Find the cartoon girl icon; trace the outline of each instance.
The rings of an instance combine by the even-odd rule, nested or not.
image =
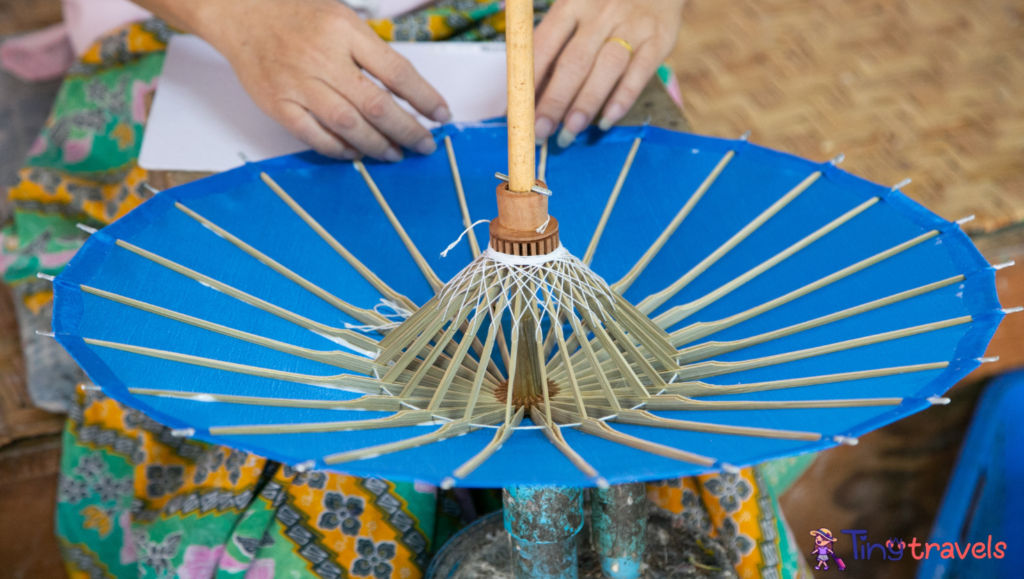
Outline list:
[[[816,570],[829,570],[828,562],[830,557],[834,559],[839,570],[845,570],[845,566],[841,559],[837,557],[831,547],[836,540],[830,530],[825,528],[821,528],[810,532],[811,535],[815,537],[815,548],[811,553],[816,556],[817,563]]]

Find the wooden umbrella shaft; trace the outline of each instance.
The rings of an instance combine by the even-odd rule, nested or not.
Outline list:
[[[535,117],[534,105],[535,100],[533,48],[533,0],[507,0],[506,5],[506,48],[507,54],[509,182],[500,184],[497,188],[498,217],[490,225],[491,248],[501,253],[522,256],[546,255],[557,249],[559,244],[557,220],[550,218],[548,212],[548,198],[531,190],[535,184],[535,164],[536,146],[534,129]]]
[[[533,41],[533,0],[507,0],[506,5],[506,34],[508,101],[509,188],[512,193],[536,195],[531,192],[535,178],[535,97]]]

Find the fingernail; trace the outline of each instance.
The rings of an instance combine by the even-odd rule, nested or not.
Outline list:
[[[418,142],[413,146],[413,150],[422,155],[430,155],[437,149],[437,145],[433,138],[427,137]]]
[[[564,124],[564,128],[572,132],[574,136],[582,132],[586,129],[588,122],[588,118],[586,114],[580,111],[573,111],[567,118]]]
[[[553,131],[554,126],[552,121],[545,117],[537,117],[535,124],[535,137],[538,143],[541,143],[549,138]]]
[[[450,111],[447,106],[442,105],[435,110],[432,115],[432,119],[440,123],[446,123],[451,120],[452,116]]]
[[[625,112],[624,107],[617,103],[609,105],[598,125],[601,131],[608,131],[613,125],[621,119]]]
[[[403,159],[403,155],[397,148],[391,147],[384,152],[382,156],[385,161],[392,162],[398,162]]]
[[[556,141],[559,148],[566,148],[572,144],[578,134],[570,131],[568,127],[563,127],[559,133]]]

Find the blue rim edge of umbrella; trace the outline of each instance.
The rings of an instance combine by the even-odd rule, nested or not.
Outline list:
[[[172,430],[190,427],[180,418],[166,414],[146,403],[143,398],[132,395],[109,367],[83,340],[79,333],[84,307],[80,284],[87,284],[96,273],[118,238],[126,238],[148,226],[165,212],[174,208],[174,203],[216,194],[228,183],[235,187],[260,181],[260,174],[337,162],[309,151],[253,163],[162,192],[134,209],[131,213],[93,234],[54,282],[53,331],[57,340],[107,396],[142,412]],[[576,138],[581,142],[601,140],[632,141],[641,130],[645,141],[673,146],[711,148],[730,147],[739,155],[747,148],[769,151],[801,164],[838,184],[845,183],[868,189],[908,221],[923,228],[937,230],[950,259],[964,272],[965,282],[974,278],[981,283],[971,284],[988,292],[974,303],[999,303],[995,290],[995,272],[957,223],[943,219],[895,189],[876,184],[842,170],[830,162],[818,163],[741,140],[730,140],[678,132],[652,127],[616,127],[605,133],[593,127]],[[929,407],[928,398],[943,393],[979,366],[988,344],[1005,313],[1001,308],[982,312],[970,312],[973,317],[970,328],[960,339],[948,366],[913,397],[906,398],[901,404],[861,424],[859,430],[847,433],[852,437],[859,436]],[[500,121],[449,126],[434,130],[435,141],[471,128],[494,128],[504,126]],[[295,459],[256,444],[247,444],[244,449],[282,463],[294,465]],[[374,475],[360,468],[358,461],[336,467],[326,466],[318,458],[316,467],[363,476]],[[838,445],[830,437],[823,437],[820,441],[807,443],[791,455],[823,450]],[[219,437],[197,434],[194,439],[221,445]],[[608,477],[611,483],[631,482],[625,479]],[[764,460],[785,456],[773,453]],[[389,473],[388,478],[398,480],[403,478]],[[717,467],[708,467],[705,472],[716,471]]]

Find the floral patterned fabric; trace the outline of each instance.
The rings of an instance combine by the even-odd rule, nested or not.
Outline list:
[[[662,510],[673,519],[674,526],[718,538],[727,546],[730,559],[741,579],[813,579],[771,492],[761,473],[761,467],[743,468],[737,473],[725,472],[648,484],[648,499],[657,508]]]
[[[56,529],[71,578],[272,579],[338,578],[419,579],[431,556],[448,537],[477,516],[501,507],[499,492],[440,491],[431,485],[398,483],[326,472],[301,472],[246,452],[175,437],[164,426],[93,391],[77,390],[65,430]],[[74,224],[105,225],[125,214],[148,198],[147,173],[136,164],[149,102],[157,82],[171,29],[156,19],[118,29],[94,45],[68,75],[50,117],[9,196],[15,207],[14,221],[1,231],[0,270],[32,312],[45,312],[53,297],[48,285],[34,279],[36,273],[58,274],[86,237]],[[739,473],[678,480],[649,486],[650,498],[680,522],[728,538],[741,577],[811,577],[796,566],[803,559],[789,547],[789,533],[756,469]],[[501,39],[505,25],[499,3],[474,0],[443,0],[432,8],[395,21],[371,23],[384,38],[428,40]],[[674,82],[668,68],[658,72],[670,88]],[[535,0],[539,18],[551,0]]]

